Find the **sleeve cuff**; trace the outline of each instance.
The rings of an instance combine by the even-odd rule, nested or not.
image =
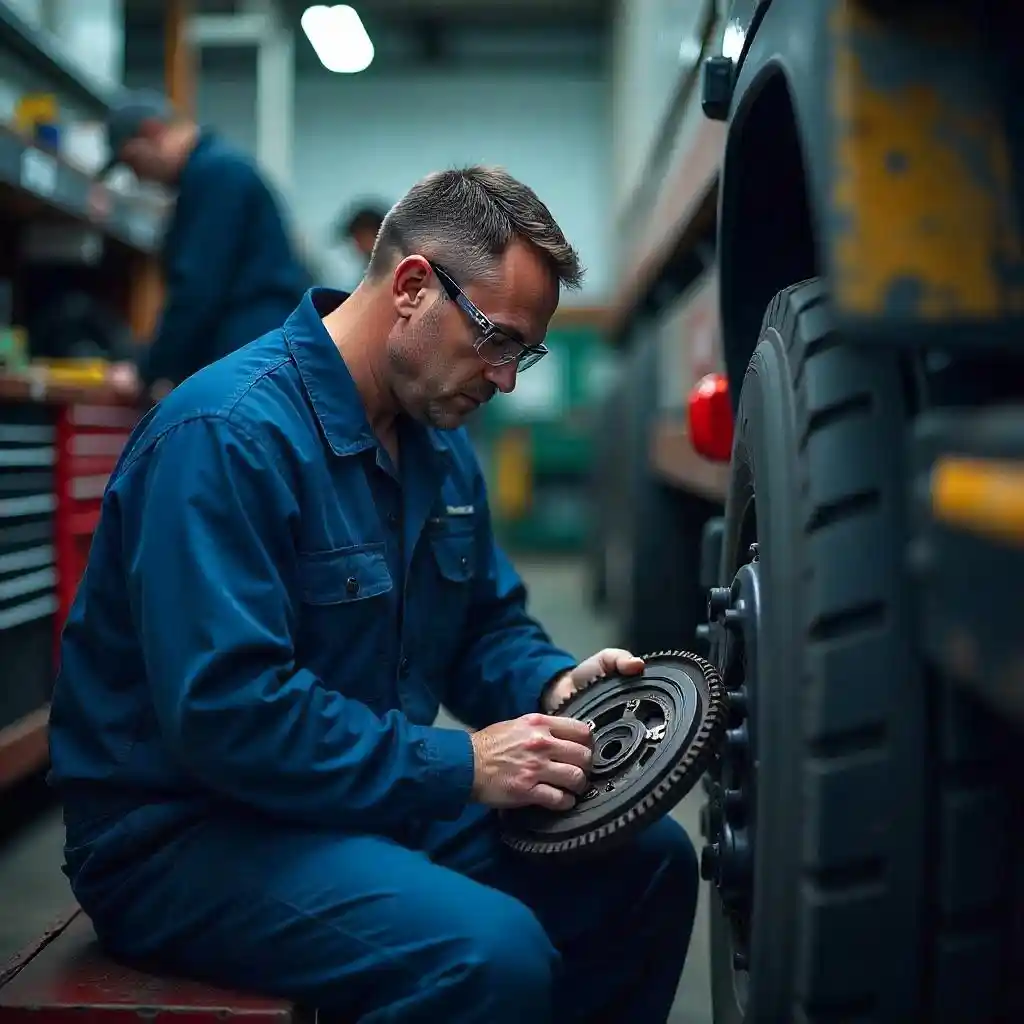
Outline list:
[[[542,711],[541,697],[546,686],[557,677],[575,668],[577,661],[565,652],[552,652],[536,662],[531,673],[518,685],[516,697],[516,717],[526,714]]]
[[[444,820],[454,820],[462,813],[471,800],[474,777],[474,759],[470,734],[462,730],[424,726],[421,729],[420,748],[424,755],[429,794],[430,814]]]

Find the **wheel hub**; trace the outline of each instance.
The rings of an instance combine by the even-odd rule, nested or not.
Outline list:
[[[702,831],[707,841],[701,856],[701,876],[716,888],[732,930],[735,969],[749,970],[750,919],[753,906],[754,855],[756,838],[756,776],[757,762],[755,717],[758,640],[761,615],[760,566],[756,543],[750,547],[750,561],[738,569],[730,587],[711,589],[708,602],[709,634],[716,662],[720,665],[728,704],[729,721],[723,745],[704,782],[708,797],[702,816]]]

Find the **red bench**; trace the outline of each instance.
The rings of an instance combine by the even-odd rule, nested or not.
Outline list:
[[[99,947],[90,920],[76,907],[0,971],[0,1024],[125,1024],[128,1018],[155,1018],[166,1014],[173,1017],[175,1024],[201,1024],[233,1018],[244,1018],[246,1024],[297,1024],[300,1017],[295,1007],[286,1002],[250,996],[177,979],[154,976],[119,965],[104,954]]]

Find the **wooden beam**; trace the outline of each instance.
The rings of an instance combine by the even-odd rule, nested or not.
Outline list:
[[[164,299],[164,286],[163,277],[158,259],[152,256],[139,256],[133,261],[127,311],[128,321],[136,344],[147,346],[155,330]]]
[[[189,19],[192,13],[192,0],[166,0],[164,77],[165,81],[165,91],[179,114],[184,117],[193,118],[195,113],[196,70],[195,56],[188,34]]]
[[[194,49],[190,42],[188,32],[189,19],[192,13],[192,0],[165,0],[164,47],[164,90],[180,117],[195,118],[196,65]],[[128,318],[136,343],[147,345],[156,327],[165,292],[159,261],[153,258],[139,258],[133,262],[128,303]]]
[[[595,328],[604,331],[610,314],[608,308],[603,306],[581,306],[569,305],[559,307],[556,311],[552,320],[552,327],[572,327],[579,326]]]

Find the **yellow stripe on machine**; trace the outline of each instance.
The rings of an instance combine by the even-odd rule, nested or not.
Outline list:
[[[976,32],[954,20],[978,17],[947,5],[926,19],[915,19],[908,3],[884,17],[873,12],[864,0],[837,0],[830,20],[833,54],[829,95],[833,120],[829,222],[835,227],[826,237],[831,259],[833,300],[840,311],[868,317],[893,317],[910,321],[993,320],[1024,313],[1024,235],[1020,230],[1009,141],[1000,100],[984,67],[990,57]]]
[[[508,521],[523,519],[530,510],[533,486],[532,464],[529,433],[522,429],[507,429],[496,442],[494,456],[496,464],[496,478],[495,505],[499,517]]]
[[[1011,544],[1024,546],[1024,463],[954,456],[940,459],[932,471],[931,496],[933,514],[937,520],[949,526],[960,528]]]

